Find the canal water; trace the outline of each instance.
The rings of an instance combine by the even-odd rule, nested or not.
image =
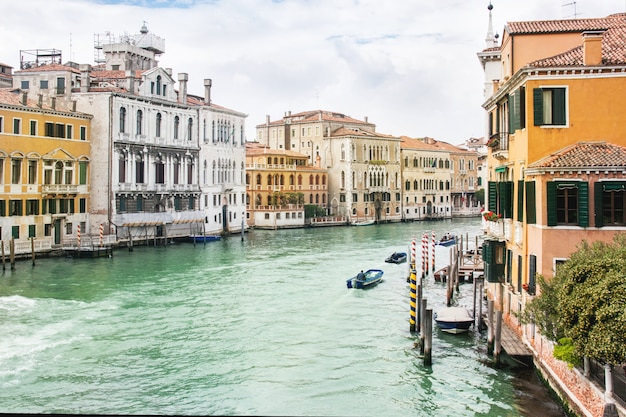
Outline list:
[[[479,219],[269,231],[258,230],[205,244],[178,243],[163,247],[135,247],[133,252],[118,250],[111,259],[38,259],[34,268],[29,261],[18,262],[14,272],[8,268],[0,277],[0,413],[43,413],[318,416],[560,416],[566,415],[531,371],[507,366],[495,368],[486,353],[485,336],[475,332],[462,335],[443,334],[434,327],[432,367],[424,367],[418,350],[412,349],[416,336],[409,332],[409,288],[406,280],[408,265],[385,264],[384,259],[394,251],[407,250],[413,237],[420,241],[423,232],[434,230],[438,237],[448,232],[474,237],[481,234]],[[366,290],[347,289],[346,279],[367,268],[384,269],[384,281],[374,288]],[[426,279],[424,293],[434,311],[445,306],[445,285]],[[463,284],[457,298],[458,304],[472,306],[472,284]],[[436,247],[436,268],[448,264],[449,248]]]

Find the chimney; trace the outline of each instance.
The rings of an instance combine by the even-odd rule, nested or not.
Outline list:
[[[211,103],[211,92],[212,80],[210,79],[204,79],[205,95],[205,104],[210,105]]]
[[[602,64],[602,47],[603,31],[587,31],[582,33],[583,39],[583,64],[586,66],[596,66]]]
[[[55,97],[51,97],[51,103],[50,105],[52,110],[56,110],[56,99]]]
[[[72,100],[71,103],[72,103],[71,106],[72,112],[76,112],[77,105],[77,101],[76,100]]]
[[[364,118],[364,122],[367,123],[368,123],[368,116],[365,116]]]
[[[81,74],[81,81],[80,92],[87,92],[89,91],[90,81],[90,77],[91,65],[87,64],[80,64],[79,66],[79,70]]]
[[[22,97],[21,103],[23,106],[27,106],[27,100],[28,94],[25,92],[23,92]]]
[[[187,104],[187,90],[188,74],[186,73],[180,73],[178,74],[179,86],[179,92],[178,99],[179,97],[179,102],[183,104]]]
[[[125,75],[127,83],[126,87],[128,92],[131,94],[135,94],[135,81],[134,70],[130,69],[132,70],[127,70],[125,71]]]
[[[39,108],[42,108],[43,102],[43,94],[38,94],[38,104],[37,104]]]
[[[268,125],[269,127],[270,121],[270,115],[266,115],[266,125]]]
[[[172,68],[166,68],[165,70],[166,74],[168,74],[171,78],[172,74]]]

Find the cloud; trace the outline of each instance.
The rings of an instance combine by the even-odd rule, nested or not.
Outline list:
[[[203,78],[213,79],[212,97],[216,103],[249,114],[246,128],[248,139],[254,139],[254,126],[265,122],[265,114],[276,120],[288,112],[320,109],[342,112],[357,118],[368,117],[381,133],[414,136],[430,136],[453,143],[484,135],[483,73],[476,54],[485,47],[489,0],[482,2],[461,0],[382,2],[378,0],[214,0],[55,0],[52,8],[48,0],[30,0],[26,2],[7,2],[3,7],[3,23],[0,27],[0,61],[19,68],[20,49],[51,48],[63,49],[63,59],[83,63],[93,63],[95,35],[107,32],[116,36],[137,33],[145,21],[150,32],[164,38],[166,51],[159,59],[161,66],[189,74],[189,93],[203,95]],[[493,0],[493,30],[501,34],[506,21],[569,18],[575,10],[556,0],[529,0],[522,2]],[[624,11],[624,6],[616,7],[612,0],[579,0],[576,5],[577,17],[600,17]]]

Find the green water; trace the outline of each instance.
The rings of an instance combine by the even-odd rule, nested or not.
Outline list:
[[[481,233],[477,219],[436,222],[253,232],[201,245],[180,243],[163,247],[135,247],[134,251],[118,250],[111,259],[39,259],[33,268],[30,261],[19,262],[15,271],[6,270],[0,278],[0,412],[114,414],[380,416],[563,416],[562,412],[530,371],[494,367],[486,354],[483,334],[453,335],[433,332],[433,367],[424,367],[409,329],[409,294],[406,265],[385,264],[383,259],[395,250],[406,250],[414,236],[420,241],[423,230],[435,230],[437,237],[449,231],[473,237]],[[366,268],[384,269],[384,281],[375,288],[364,290],[346,289],[345,280]],[[445,287],[427,278],[424,292],[433,310],[445,306]],[[462,286],[457,303],[472,306],[472,287],[468,284]],[[449,262],[448,248],[437,247],[437,269]]]

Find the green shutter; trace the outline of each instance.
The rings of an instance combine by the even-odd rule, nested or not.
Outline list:
[[[556,182],[546,182],[547,190],[547,226],[556,226],[557,222],[557,212],[556,208],[557,204],[556,189]]]
[[[498,105],[496,109],[496,132],[494,133],[499,133],[501,132],[500,125],[500,106]]]
[[[512,133],[517,130],[521,129],[521,119],[520,121],[521,114],[520,107],[521,93],[519,90],[514,94],[513,105],[514,103],[513,114],[514,118],[513,119],[513,129]]]
[[[86,184],[87,166],[87,162],[79,162],[79,184],[83,185]]]
[[[565,89],[564,88],[557,88],[553,90],[553,125],[566,125]]]
[[[494,212],[498,211],[497,210],[497,182],[489,181],[488,184],[488,210]]]
[[[512,181],[508,182],[502,182],[502,188],[503,194],[501,203],[502,213],[504,218],[513,218],[513,207],[514,201],[513,186],[513,182]]]
[[[517,221],[523,222],[524,216],[524,209],[523,211],[524,205],[524,182],[525,181],[522,180],[518,181],[517,192]]]
[[[594,182],[594,213],[595,227],[604,227],[603,218],[603,188],[602,183],[598,182]]]
[[[0,216],[4,217],[5,215],[6,217],[6,200],[0,200]]]
[[[522,129],[526,127],[526,113],[525,104],[526,100],[525,93],[525,87],[520,87],[519,92],[519,120],[520,118],[519,128]]]
[[[526,218],[527,216],[526,223],[529,224],[536,224],[536,203],[535,186],[535,182],[525,182],[526,194]]]
[[[508,96],[508,120],[509,124],[508,129],[509,133],[514,133],[515,129],[515,121],[514,123],[515,115],[515,93],[514,93]]]
[[[589,227],[589,186],[588,182],[580,182],[578,185],[578,225],[582,227]]]
[[[534,126],[539,126],[543,125],[543,90],[540,88],[534,88],[533,90],[534,122]]]

